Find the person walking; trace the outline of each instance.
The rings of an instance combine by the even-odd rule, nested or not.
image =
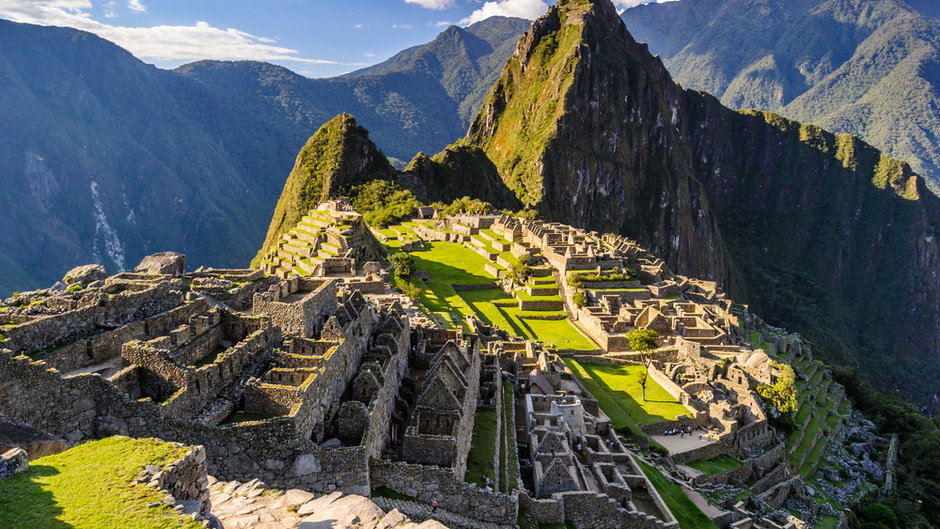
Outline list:
[[[437,498],[433,498],[431,504],[432,508],[430,512],[435,513],[438,507],[438,503],[436,499]]]

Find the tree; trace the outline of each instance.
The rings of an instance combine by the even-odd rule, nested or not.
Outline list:
[[[649,370],[651,366],[653,358],[653,352],[658,346],[657,342],[659,335],[655,330],[649,329],[634,329],[627,333],[628,340],[632,349],[642,354],[645,368],[641,374],[639,380],[641,387],[642,400],[646,401],[646,387],[648,379]]]
[[[572,295],[572,300],[577,307],[580,308],[584,307],[587,303],[588,299],[586,294],[584,290],[578,290]]]
[[[513,264],[507,271],[507,277],[514,283],[521,286],[523,284],[528,280],[531,275],[531,270],[529,266],[523,262],[520,261]]]
[[[775,376],[775,382],[770,385],[762,384],[756,387],[757,393],[762,397],[770,401],[779,412],[784,414],[796,411],[799,405],[795,385],[795,374],[791,366],[777,362],[770,362],[769,366],[776,371]]]
[[[415,273],[415,265],[413,256],[406,252],[398,252],[390,257],[390,260],[394,268],[394,276],[407,280]]]

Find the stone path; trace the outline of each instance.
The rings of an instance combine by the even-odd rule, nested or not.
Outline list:
[[[507,526],[479,521],[456,513],[438,508],[433,514],[429,505],[419,502],[380,497],[376,497],[372,500],[383,509],[390,511],[396,510],[415,520],[436,520],[453,529],[511,529],[512,526]]]
[[[413,522],[404,514],[393,507],[385,511],[368,498],[357,495],[345,495],[339,492],[319,496],[300,490],[285,491],[269,489],[257,479],[244,483],[235,481],[222,482],[210,477],[211,526],[217,529],[329,529],[333,528],[354,529],[449,529],[435,520],[422,520],[421,524]],[[486,526],[487,529],[494,529],[499,526]]]

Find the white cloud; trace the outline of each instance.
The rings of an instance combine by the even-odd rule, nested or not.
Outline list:
[[[433,21],[426,23],[429,25],[427,26],[436,27],[443,27],[452,25],[453,23],[449,21]]]
[[[634,7],[651,3],[662,3],[674,1],[679,1],[677,0],[613,0],[613,3],[620,9],[621,13],[623,9]]]
[[[258,36],[233,28],[219,28],[202,21],[189,26],[165,25],[142,27],[111,25],[94,20],[86,10],[92,7],[90,0],[0,0],[0,15],[15,21],[43,25],[69,26],[96,34],[121,46],[138,57],[158,61],[171,61],[205,59],[230,59],[273,61],[292,61],[311,64],[346,64],[358,66],[360,63],[342,63],[328,60],[299,57],[297,50],[275,45],[275,40]]]
[[[468,25],[481,21],[494,16],[518,17],[532,20],[544,14],[548,6],[543,0],[497,0],[495,1],[488,1],[480,8],[476,10],[467,17],[461,20],[461,24]]]
[[[115,18],[119,16],[117,12],[117,4],[115,0],[111,0],[102,5],[103,14],[105,18]]]
[[[416,4],[422,7],[429,9],[434,9],[439,10],[448,8],[453,7],[455,3],[454,0],[405,0],[406,3],[412,4]]]
[[[352,26],[354,30],[355,29],[362,29],[364,27],[363,24],[356,24]]]
[[[369,52],[365,52],[362,54],[366,57],[370,58],[375,57],[375,54]]]
[[[400,29],[409,30],[413,29],[413,26],[408,24],[393,24],[390,26],[394,29]]]
[[[140,13],[146,12],[146,7],[140,2],[143,0],[128,0],[128,9],[135,12]]]

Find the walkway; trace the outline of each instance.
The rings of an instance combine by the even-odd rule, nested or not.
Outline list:
[[[442,523],[451,529],[510,529],[514,526],[507,526],[480,521],[439,508],[433,514],[429,505],[420,502],[379,497],[373,497],[372,501],[379,507],[387,512],[396,509],[416,522],[432,519]]]

